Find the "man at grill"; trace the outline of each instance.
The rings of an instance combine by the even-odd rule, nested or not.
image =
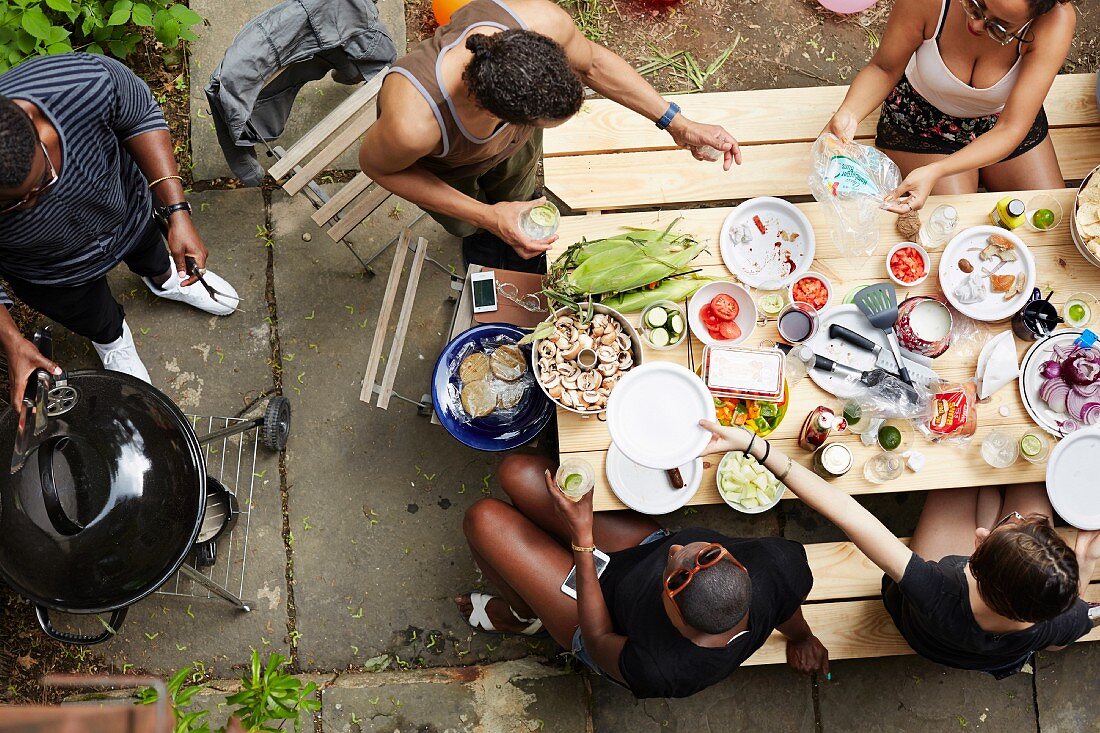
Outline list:
[[[164,117],[146,84],[121,63],[102,56],[75,53],[31,59],[0,76],[0,272],[12,293],[29,306],[91,340],[105,368],[127,373],[148,382],[150,377],[138,354],[121,305],[113,298],[106,280],[106,273],[123,261],[159,297],[176,300],[219,316],[234,312],[238,299],[232,287],[221,278],[204,270],[208,252],[192,223]],[[21,335],[5,307],[0,310],[0,342],[7,357],[13,405],[18,404],[27,378],[35,367],[57,370]],[[166,230],[167,243],[152,215],[154,194],[162,205],[157,212]],[[0,304],[11,305],[7,292],[0,288]],[[216,298],[206,290],[206,285],[220,293]]]
[[[741,159],[736,140],[725,129],[688,120],[676,104],[667,102],[622,58],[585,38],[565,10],[546,0],[474,0],[455,12],[451,21],[397,62],[384,80],[378,99],[378,119],[365,136],[359,157],[363,170],[383,187],[425,209],[452,234],[463,238],[463,257],[469,263],[516,270],[545,271],[545,254],[555,238],[532,240],[520,227],[520,217],[531,207],[542,148],[542,130],[562,123],[580,111],[585,85],[651,120],[699,160],[721,159],[726,170]]]

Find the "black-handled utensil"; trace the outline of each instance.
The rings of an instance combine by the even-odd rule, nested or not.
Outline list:
[[[891,350],[897,364],[900,378],[909,386],[913,386],[913,381],[904,365],[895,329],[898,316],[898,310],[896,289],[891,283],[879,283],[862,289],[854,296],[854,303],[868,319],[872,326],[886,333]]]
[[[204,278],[206,272],[205,268],[198,267],[196,260],[189,256],[185,256],[186,273],[191,277],[195,277],[215,302],[222,302],[230,306],[236,311],[245,312],[239,305],[241,301],[240,296],[235,296],[219,291],[208,284]],[[236,303],[226,303],[224,299],[236,301]],[[219,295],[223,300],[219,301]]]
[[[811,366],[815,369],[836,374],[846,378],[858,381],[871,388],[878,388],[884,385],[897,389],[910,404],[917,404],[919,396],[915,388],[911,385],[907,384],[898,376],[878,367],[866,372],[814,353],[814,359]]]
[[[828,333],[830,337],[843,341],[855,347],[871,353],[877,358],[882,350],[882,346],[844,326],[834,323],[829,326]]]

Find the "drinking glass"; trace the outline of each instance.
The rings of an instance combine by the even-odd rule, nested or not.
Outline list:
[[[555,482],[559,489],[571,500],[575,502],[580,500],[586,494],[594,488],[595,474],[591,464],[581,458],[568,458],[560,464],[555,476]]]
[[[1029,199],[1025,205],[1025,218],[1027,226],[1034,231],[1048,231],[1057,227],[1060,223],[1063,215],[1062,208],[1059,202],[1048,194],[1039,194]],[[1049,211],[1053,216],[1052,222],[1046,226],[1038,226],[1034,221],[1035,214],[1041,210]]]
[[[1014,464],[1019,456],[1019,441],[1007,432],[996,428],[986,436],[981,445],[981,455],[988,465],[995,468],[1007,468]]]
[[[882,484],[900,477],[904,470],[904,459],[895,452],[879,452],[864,464],[864,476],[866,480],[876,484]]]
[[[1037,431],[1028,431],[1020,438],[1020,453],[1024,459],[1030,463],[1038,465],[1046,463],[1053,449],[1052,443],[1046,436]]]

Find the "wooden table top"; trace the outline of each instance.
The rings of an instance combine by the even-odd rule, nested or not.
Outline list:
[[[834,484],[852,494],[894,492],[1043,481],[1045,468],[1021,460],[1008,469],[992,469],[981,459],[979,448],[982,437],[996,427],[1018,436],[1034,425],[1023,406],[1017,386],[1008,384],[979,406],[979,427],[970,445],[965,450],[949,444],[933,444],[916,437],[912,445],[927,457],[925,468],[915,473],[907,469],[901,478],[878,486],[863,479],[862,466],[879,448],[863,446],[855,435],[837,437],[851,448],[856,460],[852,470]],[[707,250],[693,262],[706,275],[735,280],[722,262],[718,244],[720,227],[731,208],[696,209],[576,216],[563,218],[551,259],[582,238],[595,239],[621,232],[624,226],[664,228],[680,217],[674,231],[689,232],[707,244]],[[1072,244],[1068,214],[1056,229],[1044,233],[1016,230],[1034,254],[1038,269],[1036,284],[1045,292],[1055,290],[1053,300],[1059,307],[1069,295],[1084,290],[1100,294],[1100,270],[1087,263]],[[880,218],[881,244],[859,273],[854,272],[835,245],[818,203],[798,204],[813,226],[816,237],[816,255],[811,268],[829,277],[835,289],[830,305],[838,304],[855,285],[886,280],[885,257],[890,247],[903,239],[895,230],[895,216],[884,213]],[[609,487],[603,467],[610,436],[602,417],[583,416],[558,408],[560,458],[583,457],[596,468],[595,510],[625,509]],[[797,436],[804,418],[817,405],[836,405],[836,398],[820,389],[807,377],[792,388],[787,416],[769,439],[804,465],[809,466],[813,455],[797,447]],[[973,378],[979,347],[992,335],[1011,326],[1007,323],[982,325],[982,333],[974,346],[953,346],[932,365],[941,376],[951,381]],[[958,209],[961,228],[988,223],[988,213],[1005,193],[931,197],[924,210],[926,218],[938,204],[950,203]],[[715,477],[719,455],[705,457],[703,483],[689,504],[721,504]],[[899,289],[898,300],[914,295],[939,293],[937,272],[941,249],[930,253],[933,263],[928,279],[917,288]],[[687,340],[673,350],[659,351],[643,347],[645,361],[668,360],[688,366]],[[757,328],[744,344],[753,346],[763,340],[779,338],[773,322]],[[1064,212],[1072,211],[1074,189],[1048,191],[1060,201]],[[696,364],[700,363],[702,345],[694,338]],[[1016,339],[1020,357],[1031,346]],[[626,315],[637,326],[638,313]],[[1037,192],[1021,192],[1025,200]],[[788,490],[783,498],[795,498]]]

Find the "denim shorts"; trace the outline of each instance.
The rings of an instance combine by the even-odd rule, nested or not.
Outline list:
[[[574,633],[572,641],[572,653],[576,659],[593,671],[603,676],[608,677],[595,663],[585,649],[584,642],[580,627],[578,626]],[[668,537],[671,533],[665,529],[659,529],[646,537],[637,545],[640,546],[660,541]]]

